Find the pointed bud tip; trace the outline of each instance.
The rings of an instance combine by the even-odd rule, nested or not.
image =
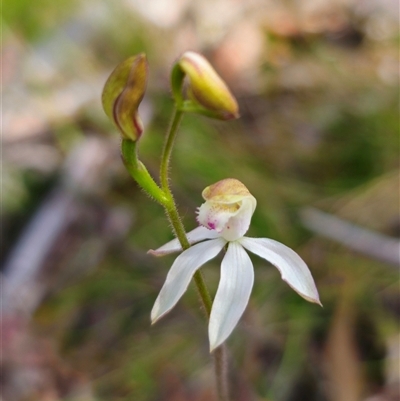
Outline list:
[[[138,114],[138,107],[143,98],[147,86],[148,64],[146,55],[143,53],[130,57],[119,64],[117,66],[110,75],[105,84],[102,94],[102,102],[103,108],[108,117],[112,120],[122,134],[123,138],[135,141],[140,138],[143,131],[143,125]]]
[[[193,51],[187,51],[178,59],[177,64],[182,71],[188,78],[188,96],[192,99],[193,103],[198,105],[199,109],[194,109],[195,111],[217,119],[228,120],[239,118],[239,113],[237,101],[230,91],[226,84],[214,69],[205,57]]]
[[[240,118],[240,114],[238,111],[234,113],[228,113],[225,115],[223,119],[226,120],[232,120]]]

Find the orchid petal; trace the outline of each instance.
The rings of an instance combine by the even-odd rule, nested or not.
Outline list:
[[[239,241],[242,246],[251,252],[265,259],[274,265],[280,271],[282,279],[288,283],[298,294],[307,300],[321,305],[319,298],[318,292],[311,274],[307,266],[297,253],[288,247],[272,239],[243,237]]]
[[[209,327],[210,351],[212,351],[227,339],[238,322],[244,311],[248,303],[254,280],[254,273],[252,263],[247,253],[239,243],[235,242],[231,242],[221,265],[221,276],[218,288],[213,304],[210,318]]]
[[[190,244],[191,244],[207,239],[215,239],[221,236],[216,232],[208,229],[202,226],[200,226],[187,233],[187,238]],[[164,256],[164,255],[180,251],[182,251],[181,245],[178,239],[176,238],[174,239],[155,250],[149,250],[148,253],[157,256]]]
[[[197,244],[185,251],[177,257],[168,273],[166,280],[156,300],[151,313],[151,318],[153,324],[167,312],[173,308],[186,290],[191,280],[194,273],[205,263],[216,256],[222,249],[227,242],[221,238],[219,238]]]

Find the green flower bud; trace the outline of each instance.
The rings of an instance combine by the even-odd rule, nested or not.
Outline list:
[[[226,120],[237,118],[239,117],[238,106],[237,102],[225,83],[205,58],[201,55],[190,51],[183,54],[174,66],[171,77],[173,94],[178,104],[184,104],[183,110],[195,112],[207,115],[211,117]],[[182,95],[182,87],[185,76],[188,78],[188,95],[191,99],[191,102],[183,102]]]
[[[119,64],[110,75],[104,87],[102,95],[102,102],[103,108],[108,117],[113,121],[121,133],[124,139],[128,139],[134,141],[138,140],[143,131],[143,125],[138,113],[138,107],[143,98],[147,86],[148,65],[146,57],[144,53],[131,57]]]

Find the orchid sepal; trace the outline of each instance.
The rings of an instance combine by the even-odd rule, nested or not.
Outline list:
[[[133,56],[120,63],[112,72],[106,82],[102,94],[102,103],[104,111],[120,132],[123,138],[133,141],[137,141],[140,137],[143,131],[143,124],[140,118],[138,111],[139,106],[144,96],[147,84],[148,68],[148,63],[145,54],[141,54]]]

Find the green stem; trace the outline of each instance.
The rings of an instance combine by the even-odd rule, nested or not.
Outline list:
[[[185,230],[182,222],[178,213],[176,205],[174,199],[171,197],[169,200],[169,204],[165,208],[168,217],[174,230],[175,234],[184,250],[189,248],[190,244],[187,238]],[[202,273],[198,270],[193,276],[200,298],[201,302],[208,319],[210,317],[212,305],[212,300],[204,280]]]
[[[177,133],[179,125],[181,121],[183,116],[183,112],[175,108],[173,114],[169,129],[168,130],[162,154],[162,157],[160,169],[160,180],[162,189],[170,194],[172,199],[171,192],[169,188],[168,171],[169,173],[169,164],[173,147]]]
[[[229,401],[229,391],[227,377],[228,379],[228,366],[227,361],[226,348],[224,344],[217,348],[214,352],[215,371],[217,384],[217,388],[218,394],[220,401]]]
[[[164,206],[168,217],[179,241],[183,249],[187,249],[191,246],[186,236],[186,232],[178,212],[176,204],[169,186],[168,171],[169,173],[169,163],[178,128],[183,115],[182,111],[175,109],[165,142],[162,155],[162,159],[160,169],[160,177],[161,187],[168,199],[167,204]],[[218,397],[220,401],[229,401],[227,373],[227,366],[225,346],[220,346],[214,352],[214,361],[216,377]],[[208,320],[211,314],[212,300],[200,270],[197,270],[193,277],[205,312]]]
[[[159,186],[155,182],[151,176],[142,162],[138,159],[137,152],[137,142],[126,139],[123,139],[121,146],[121,151],[124,164],[126,168],[130,174],[136,181],[139,185],[144,190],[159,203],[164,206],[166,206],[169,200],[169,198]]]
[[[178,213],[176,204],[169,186],[169,180],[168,176],[169,170],[169,164],[175,139],[177,134],[178,128],[184,113],[175,108],[170,126],[168,130],[162,154],[162,157],[160,169],[160,180],[162,189],[167,197],[168,201],[164,206],[168,217],[174,230],[175,234],[184,250],[189,248],[190,244],[187,238],[185,229]],[[200,271],[198,270],[194,275],[194,280],[196,285],[206,314],[208,319],[211,313],[212,300]]]

